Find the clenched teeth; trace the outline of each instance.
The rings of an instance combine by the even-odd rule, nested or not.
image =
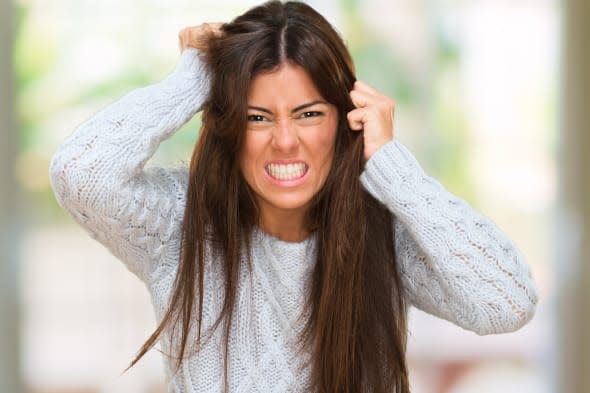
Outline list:
[[[278,180],[294,180],[303,176],[307,172],[308,168],[306,164],[302,163],[276,164],[272,163],[265,167],[266,172],[272,177]]]

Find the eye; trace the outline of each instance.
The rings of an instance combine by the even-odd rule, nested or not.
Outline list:
[[[253,122],[262,122],[268,120],[262,115],[258,114],[254,114],[252,115],[248,115],[247,120]]]
[[[306,111],[308,112],[303,112],[300,116],[300,118],[309,118],[321,116],[323,115],[323,113],[319,111]]]

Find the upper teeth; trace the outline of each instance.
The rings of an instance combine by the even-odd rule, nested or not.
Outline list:
[[[306,164],[302,163],[276,164],[272,163],[266,166],[266,171],[273,177],[280,180],[292,180],[300,177],[306,172],[307,168]]]

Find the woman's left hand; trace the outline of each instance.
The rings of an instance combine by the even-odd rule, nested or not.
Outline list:
[[[370,86],[360,81],[356,81],[350,94],[352,101],[356,108],[348,113],[347,117],[350,128],[355,131],[363,131],[364,143],[364,154],[366,161],[380,148],[394,138],[393,125],[393,116],[395,105],[394,101],[390,98],[380,93]]]

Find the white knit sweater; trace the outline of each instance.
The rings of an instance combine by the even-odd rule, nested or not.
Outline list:
[[[175,71],[160,83],[133,91],[83,123],[60,147],[53,157],[50,168],[50,178],[59,203],[95,238],[102,243],[145,283],[150,293],[158,320],[163,316],[175,275],[179,256],[180,236],[188,174],[187,168],[144,168],[145,164],[163,140],[169,137],[199,110],[208,92],[208,75],[197,51],[190,48],[183,53]],[[397,139],[378,150],[368,162],[360,180],[365,188],[395,214],[395,250],[408,300],[413,306],[480,334],[509,332],[518,329],[533,316],[537,299],[535,285],[525,261],[511,242],[496,226],[425,174],[412,155]],[[314,236],[300,243],[284,242],[257,229],[253,234],[252,271],[244,264],[240,277],[236,311],[229,341],[229,382],[231,392],[304,392],[309,378],[308,354],[298,351],[296,339],[303,325],[301,316],[306,282],[313,266],[315,247]],[[185,361],[177,374],[170,374],[171,363],[166,360],[170,392],[221,392],[223,380],[222,328],[196,355]],[[216,258],[211,258],[205,274],[204,303],[204,326],[210,326],[221,308],[223,284]],[[170,339],[166,336],[161,343],[165,350],[170,348]]]

